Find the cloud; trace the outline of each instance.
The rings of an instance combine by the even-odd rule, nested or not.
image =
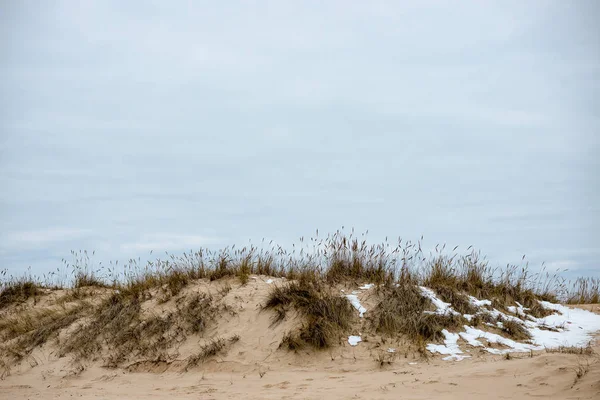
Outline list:
[[[83,239],[90,235],[91,231],[86,229],[66,228],[54,228],[50,229],[45,229],[25,231],[9,232],[2,235],[2,247],[6,250],[13,250],[38,249],[62,242],[66,242]]]
[[[193,235],[172,234],[166,233],[152,234],[142,236],[138,241],[126,243],[121,246],[121,251],[129,253],[130,252],[138,254],[141,252],[155,251],[193,250],[212,245],[219,242],[219,238]]]
[[[576,251],[596,246],[600,221],[600,188],[597,177],[600,128],[596,103],[600,90],[595,79],[600,66],[596,3],[551,1],[543,7],[527,2],[385,2],[332,1],[316,6],[309,2],[209,3],[129,1],[74,2],[60,1],[29,5],[14,1],[0,17],[1,46],[0,125],[0,264],[15,269],[30,262],[36,248],[35,265],[43,265],[47,256],[67,255],[72,248],[89,248],[112,260],[141,252],[183,249],[267,237],[286,244],[313,230],[334,231],[343,225],[369,230],[380,237],[426,238],[432,241],[475,246],[501,263],[518,261],[522,254],[535,254],[535,260],[571,260],[591,270],[599,257]]]
[[[545,263],[547,270],[551,272],[558,271],[563,271],[567,270],[572,271],[583,268],[576,260],[556,260]]]

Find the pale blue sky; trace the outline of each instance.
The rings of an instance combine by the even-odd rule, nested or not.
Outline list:
[[[17,274],[29,265],[37,274],[55,269],[71,249],[96,250],[98,261],[120,260],[166,250],[176,253],[201,246],[218,247],[267,238],[286,245],[315,231],[332,232],[343,226],[369,231],[373,242],[388,236],[415,239],[423,235],[428,246],[438,242],[480,248],[493,264],[518,263],[524,253],[535,268],[545,261],[550,268],[569,268],[573,274],[600,276],[600,156],[600,3],[593,1],[416,1],[412,2],[304,1],[287,2],[1,1],[0,6],[1,63],[0,106],[0,267]]]

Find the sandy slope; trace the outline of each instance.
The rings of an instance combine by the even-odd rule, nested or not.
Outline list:
[[[472,349],[473,358],[457,362],[443,361],[438,357],[423,359],[409,351],[400,351],[390,365],[380,366],[376,359],[388,346],[402,348],[402,343],[382,343],[378,338],[363,336],[364,341],[354,348],[345,343],[333,350],[317,353],[305,351],[297,354],[277,349],[283,333],[296,325],[292,317],[275,328],[270,328],[271,315],[260,311],[260,305],[270,287],[265,277],[257,277],[244,287],[237,285],[223,299],[236,312],[222,317],[217,326],[207,333],[206,337],[240,335],[241,339],[225,354],[183,373],[177,364],[132,363],[127,369],[109,369],[101,367],[100,363],[74,364],[68,357],[56,358],[54,344],[47,344],[24,362],[12,369],[10,375],[0,382],[0,399],[41,398],[121,398],[260,399],[318,399],[327,398],[356,399],[501,398],[523,398],[536,397],[574,399],[600,399],[600,363],[595,356],[590,357],[542,352],[534,355],[518,354],[509,360]],[[179,358],[183,358],[206,339],[193,337],[179,347]],[[185,290],[216,292],[219,288],[202,281]],[[161,307],[168,309],[169,304],[160,307],[149,302],[145,311],[160,312]],[[576,382],[576,369],[586,367],[589,371]],[[370,301],[367,294],[363,294],[361,300],[368,307]],[[599,306],[586,306],[590,311],[600,312]],[[600,347],[595,343],[595,350],[600,354]]]

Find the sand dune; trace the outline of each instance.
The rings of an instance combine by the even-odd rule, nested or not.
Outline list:
[[[301,323],[296,315],[290,314],[280,323],[274,326],[272,313],[261,309],[271,287],[283,284],[281,279],[254,275],[245,286],[233,279],[213,282],[197,281],[185,289],[178,297],[199,293],[210,293],[217,297],[224,310],[202,335],[187,337],[171,349],[169,357],[162,359],[131,359],[116,368],[107,368],[105,355],[93,360],[76,360],[70,355],[59,357],[59,345],[74,327],[62,330],[57,340],[50,340],[19,362],[10,366],[10,371],[0,382],[0,397],[8,399],[57,398],[114,398],[273,399],[310,399],[337,398],[342,399],[515,398],[551,398],[600,399],[600,364],[597,355],[600,348],[595,340],[591,345],[596,354],[551,353],[544,350],[495,356],[482,348],[472,347],[461,341],[461,346],[471,358],[460,361],[444,361],[441,356],[430,354],[426,357],[402,339],[386,340],[366,330],[367,311],[363,319],[357,317],[352,333],[361,334],[362,341],[353,347],[343,337],[339,344],[327,350],[302,349],[295,352],[279,348],[283,336]],[[228,343],[224,350],[194,366],[186,365],[186,358],[218,336]],[[2,317],[7,318],[12,314],[50,307],[65,295],[66,291],[53,291],[40,299],[36,304],[30,303],[3,312]],[[175,310],[177,298],[161,303],[155,298],[143,302],[142,311],[145,315],[162,315]],[[367,310],[375,306],[374,290],[364,289],[355,292],[361,306]],[[107,295],[108,289],[95,289],[92,298],[98,301]],[[598,314],[600,306],[581,306]],[[350,293],[358,287],[345,287],[345,293]]]

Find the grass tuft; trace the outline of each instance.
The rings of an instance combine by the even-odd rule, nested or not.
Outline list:
[[[531,339],[531,335],[524,325],[514,320],[503,320],[502,323],[503,324],[502,331],[510,337],[515,340],[526,340]]]
[[[29,278],[23,278],[6,283],[0,292],[0,310],[14,304],[22,303],[33,297],[41,294],[39,285]]]
[[[273,309],[278,313],[275,320],[284,319],[286,307],[293,307],[302,314],[306,322],[294,338],[295,341],[299,341],[318,349],[328,348],[339,341],[341,334],[349,329],[354,316],[353,308],[347,299],[332,293],[331,289],[322,284],[317,284],[303,280],[297,282],[293,282],[285,286],[275,286],[269,293],[264,309]]]
[[[378,333],[394,338],[400,335],[405,335],[415,343],[421,344],[430,340],[439,340],[443,338],[442,330],[461,327],[465,322],[462,316],[451,314],[443,315],[427,312],[431,306],[430,300],[423,296],[419,288],[415,277],[404,272],[402,279],[397,284],[379,287],[380,301],[373,310],[370,320],[373,327]]]
[[[544,350],[548,353],[552,353],[571,354],[586,356],[594,356],[596,353],[590,344],[586,346],[561,346],[553,348],[547,348]]]
[[[213,339],[206,344],[202,346],[199,352],[189,357],[188,357],[185,369],[186,371],[191,368],[196,366],[221,353],[225,350],[228,344],[236,343],[240,339],[239,335],[235,335],[230,338],[226,340],[222,338],[217,338]]]

